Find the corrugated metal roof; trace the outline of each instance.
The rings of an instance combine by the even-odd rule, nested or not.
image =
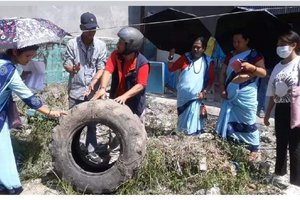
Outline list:
[[[241,6],[243,7],[238,7],[239,9],[252,10],[263,10],[263,9],[267,10],[271,13],[275,15],[278,15],[292,13],[300,13],[300,6]]]

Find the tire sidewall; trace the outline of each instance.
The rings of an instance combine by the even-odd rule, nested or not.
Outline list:
[[[95,101],[90,101],[77,105],[68,112],[60,121],[60,125],[54,128],[52,145],[51,149],[53,157],[53,163],[55,171],[65,180],[71,183],[79,191],[90,193],[110,193],[114,191],[124,182],[131,178],[134,172],[139,166],[145,153],[146,145],[146,132],[143,126],[137,117],[133,115],[130,109],[126,106],[121,105],[111,100],[99,100]],[[74,136],[78,130],[90,122],[98,122],[107,126],[115,132],[120,140],[121,150],[119,157],[115,164],[110,168],[105,171],[97,173],[89,172],[82,169],[75,161],[72,155],[72,151],[71,147]]]

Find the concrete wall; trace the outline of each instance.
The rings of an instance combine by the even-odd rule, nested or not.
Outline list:
[[[2,3],[1,1],[0,8],[0,19],[4,18],[19,17],[32,17],[48,19],[74,36],[80,35],[81,31],[79,27],[81,14],[85,12],[90,12],[96,15],[98,24],[102,30],[98,30],[95,37],[101,37],[106,43],[110,53],[115,48],[115,44],[117,40],[117,33],[122,26],[127,26],[129,18],[128,15],[128,6],[125,4],[119,4],[107,2],[71,2],[67,3],[63,2],[46,2],[20,2]],[[59,45],[52,45],[50,44],[45,47],[43,46],[39,48],[39,55],[35,58],[46,63],[45,83],[48,84],[66,82],[69,74],[65,72],[62,66],[63,60],[62,56],[66,49],[64,43]]]
[[[47,19],[51,21],[67,31],[75,35],[79,35],[81,32],[79,27],[81,14],[88,11],[96,15],[100,27],[105,29],[97,31],[97,36],[110,37],[117,37],[116,35],[121,26],[125,26],[128,25],[128,6],[125,4],[120,4],[105,2],[70,2],[66,3],[54,2],[33,2],[35,3],[22,2],[2,3],[1,1],[0,8],[0,18],[15,17],[38,17]]]

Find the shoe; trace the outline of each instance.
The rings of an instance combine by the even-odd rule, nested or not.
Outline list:
[[[109,164],[111,164],[118,160],[120,153],[120,145],[118,145],[118,146],[112,149],[111,148],[110,157]]]
[[[297,186],[292,184],[288,186],[285,190],[283,194],[288,195],[300,195],[300,186]]]
[[[7,195],[9,193],[7,191],[1,190],[0,191],[0,195]]]
[[[95,152],[89,152],[86,156],[87,159],[93,163],[98,165],[99,164],[103,162],[103,159],[99,157],[99,155]]]
[[[264,110],[260,110],[257,114],[258,117],[260,118],[264,118],[265,117],[265,113]]]
[[[279,175],[274,174],[271,181],[272,184],[281,188],[286,188],[290,185],[288,180],[288,176],[286,175],[281,176]]]

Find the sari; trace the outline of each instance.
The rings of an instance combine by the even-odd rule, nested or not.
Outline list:
[[[40,99],[33,95],[32,93],[22,81],[18,72],[14,64],[7,57],[3,56],[0,59],[0,124],[0,187],[0,192],[8,194],[20,194],[23,190],[21,185],[19,176],[16,165],[15,158],[11,141],[9,125],[8,124],[8,114],[9,103],[12,102],[12,92],[16,93],[28,106],[34,109],[38,109],[43,105]]]
[[[253,77],[253,78],[245,82],[241,83],[232,83],[231,81],[237,74],[233,70],[231,64],[237,59],[242,59],[252,64],[254,64],[258,61],[263,58],[261,54],[254,50],[248,50],[241,53],[231,57],[228,63],[226,71],[227,77],[225,86],[227,93],[227,99],[222,102],[220,113],[217,121],[216,128],[216,133],[223,138],[227,138],[229,140],[236,141],[247,145],[247,148],[252,152],[258,151],[260,142],[259,131],[256,125],[256,121],[257,99],[257,77]]]
[[[196,60],[193,60],[193,57],[191,53],[187,53],[183,55],[185,58],[187,66],[180,73],[178,82],[177,87],[177,106],[178,116],[177,127],[178,131],[183,132],[188,135],[200,134],[200,133],[204,132],[204,119],[200,117],[199,111],[202,101],[198,97],[198,93],[205,89],[207,86],[209,81],[208,77],[209,71],[209,64],[211,60],[208,56],[204,55]],[[177,63],[175,61],[174,65]]]

